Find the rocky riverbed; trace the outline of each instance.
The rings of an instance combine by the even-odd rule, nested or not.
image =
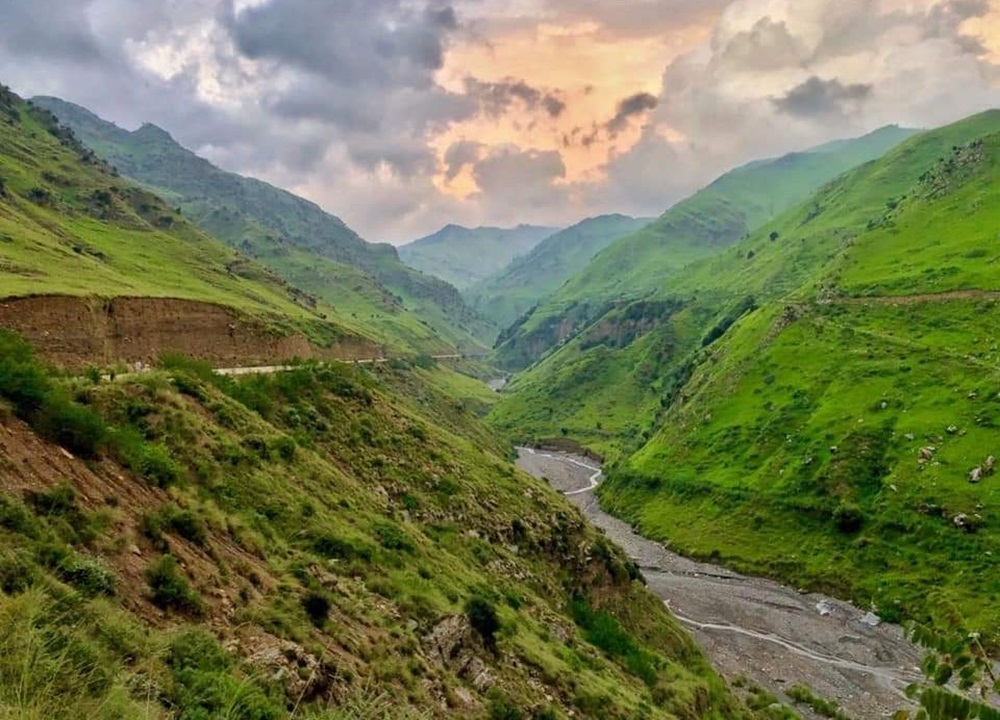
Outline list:
[[[626,524],[602,511],[592,491],[600,481],[600,467],[591,460],[565,454],[519,449],[518,467],[537,477],[544,478],[571,500],[591,522],[600,528],[638,563],[648,584],[690,630],[718,668],[730,681],[742,675],[780,696],[794,685],[807,685],[816,695],[838,702],[851,717],[868,720],[890,717],[894,711],[911,706],[903,693],[906,686],[921,677],[918,668],[923,652],[907,640],[901,627],[879,622],[875,616],[846,602],[815,594],[805,594],[772,581],[743,576],[719,567],[691,561],[673,553],[660,544],[641,537]]]

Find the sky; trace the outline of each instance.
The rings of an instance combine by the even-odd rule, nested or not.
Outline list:
[[[316,201],[371,240],[403,243],[447,225],[568,225],[586,217],[614,211],[652,217],[738,164],[868,132],[888,124],[930,128],[1000,104],[1000,0],[0,0],[0,80],[23,96],[54,95],[78,103],[130,130],[150,121],[169,131],[179,142],[228,170],[259,177]]]

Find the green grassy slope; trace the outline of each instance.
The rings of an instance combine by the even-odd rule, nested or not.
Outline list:
[[[0,294],[6,297],[36,294],[57,294],[110,296],[131,295],[180,298],[215,302],[288,324],[289,319],[304,327],[327,326],[331,337],[346,330],[360,336],[370,337],[363,324],[330,308],[194,227],[158,197],[118,177],[54,121],[48,112],[30,107],[5,89],[0,94],[0,178],[3,187],[0,196]]]
[[[499,363],[514,370],[526,367],[574,333],[596,320],[614,303],[646,297],[692,263],[717,254],[775,216],[805,200],[813,191],[847,170],[883,154],[916,131],[891,126],[861,138],[829,144],[810,151],[753,163],[726,174],[713,184],[680,203],[640,231],[611,244],[586,267],[530,313],[502,333],[494,354]]]
[[[504,443],[419,373],[388,368],[306,367],[278,375],[226,380],[195,364],[175,361],[170,370],[104,383],[52,378],[10,336],[0,336],[0,421],[4,454],[14,459],[0,469],[0,714],[50,719],[204,717],[341,719],[347,717],[427,718],[464,717],[749,718],[659,600],[643,588],[630,561],[592,529],[560,495],[516,470],[502,454]],[[89,462],[76,461],[46,440],[56,440]]]
[[[473,229],[454,225],[449,225],[435,233],[398,248],[400,257],[407,265],[448,282],[460,290],[464,290],[499,272],[515,259],[528,253],[546,238],[558,232],[557,228],[522,225],[512,228],[481,227]]]
[[[612,243],[645,227],[651,220],[633,218],[621,215],[606,215],[585,220],[544,240],[527,254],[516,259],[500,272],[465,291],[464,295],[472,307],[499,327],[507,328],[541,301],[553,293],[568,279],[585,268],[596,254]]]
[[[657,429],[643,448],[618,466],[601,492],[607,506],[683,551],[874,604],[885,618],[909,617],[944,627],[958,620],[998,641],[1000,586],[991,559],[1000,553],[1000,491],[987,458],[1000,456],[1000,353],[1000,251],[996,246],[1000,185],[1000,112],[993,111],[910,140],[884,157],[833,182],[811,200],[719,257],[696,267],[672,291],[698,291],[698,302],[720,308],[750,292],[759,308],[742,315],[684,361],[684,383],[665,395]],[[980,468],[981,482],[969,481],[975,468]]]
[[[373,327],[389,344],[429,351],[446,346],[472,348],[489,341],[495,331],[465,305],[457,291],[442,281],[421,274],[400,263],[394,247],[367,243],[346,225],[311,202],[257,180],[223,171],[177,144],[167,132],[148,124],[131,133],[101,119],[83,108],[54,98],[37,98],[32,102],[53,112],[95,153],[126,175],[154,190],[205,230],[341,310]]]

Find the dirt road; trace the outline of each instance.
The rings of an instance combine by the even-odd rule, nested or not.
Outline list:
[[[601,478],[601,469],[593,462],[580,457],[521,449],[517,466],[537,477],[546,479],[573,502],[593,524],[601,528],[639,564],[649,586],[690,630],[720,671],[731,679],[742,674],[779,695],[797,683],[807,685],[818,695],[838,702],[852,718],[870,720],[889,717],[897,710],[910,706],[903,692],[907,685],[921,677],[918,666],[923,653],[906,639],[901,628],[883,623],[874,628],[864,622],[867,612],[846,603],[815,594],[803,594],[774,582],[746,577],[715,566],[694,562],[669,552],[664,546],[636,535],[628,525],[602,512],[593,493]]]

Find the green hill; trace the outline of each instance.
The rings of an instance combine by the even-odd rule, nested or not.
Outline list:
[[[502,270],[515,259],[528,253],[546,238],[557,232],[558,228],[552,228],[523,225],[513,228],[480,227],[473,229],[449,224],[436,233],[414,241],[399,248],[400,258],[411,267],[450,283],[460,290],[465,290]]]
[[[216,375],[209,366],[173,356],[149,372],[107,377],[51,371],[22,339],[0,329],[0,672],[0,716],[15,718],[214,718],[473,717],[750,718],[661,602],[644,588],[633,563],[584,521],[564,498],[512,467],[506,441],[485,427],[474,414],[492,397],[442,366],[397,362],[365,369],[333,364],[233,379]],[[344,329],[320,317],[292,288],[186,222],[154,195],[119,178],[44,110],[28,106],[4,89],[0,96],[0,264],[5,296],[46,293],[179,297],[228,305],[284,325],[343,335]]]
[[[225,172],[176,143],[166,131],[148,124],[130,133],[78,106],[53,98],[39,97],[32,102],[53,112],[83,143],[120,172],[150,188],[208,232],[375,331],[385,345],[431,352],[446,347],[475,348],[492,337],[493,329],[466,306],[456,290],[442,281],[421,274],[401,264],[393,246],[368,244],[340,220],[310,202],[257,180]]]
[[[1000,456],[996,420],[1000,405],[1000,252],[995,241],[1000,202],[1000,110],[912,138],[884,156],[833,181],[810,199],[719,255],[693,265],[650,298],[617,311],[623,316],[656,307],[656,322],[614,347],[606,344],[585,351],[577,341],[559,352],[576,354],[576,365],[564,362],[586,392],[605,386],[604,402],[617,392],[645,423],[612,438],[592,427],[580,439],[607,447],[620,458],[600,492],[605,506],[682,552],[873,605],[885,619],[911,618],[945,628],[959,620],[998,643],[1000,590],[991,559],[1000,552],[1000,495],[990,458]],[[570,407],[573,422],[600,422],[601,406]],[[512,399],[527,408],[557,399],[532,397],[520,389]],[[608,416],[620,429],[629,416],[614,403]]]
[[[596,254],[615,241],[639,230],[650,223],[650,219],[637,219],[621,215],[606,215],[585,220],[544,240],[527,254],[516,259],[500,272],[465,291],[464,295],[472,307],[499,327],[506,328],[559,288],[568,279],[585,268]]]
[[[686,200],[679,203],[643,229],[610,245],[549,298],[502,333],[494,354],[498,363],[510,369],[523,369],[596,320],[615,303],[646,297],[693,262],[716,254],[778,214],[802,202],[820,186],[849,169],[881,155],[916,131],[888,126],[862,138],[838,142],[775,159],[756,162],[729,173]]]
[[[187,299],[221,304],[290,330],[303,330],[319,342],[329,342],[346,334],[373,339],[361,323],[338,312],[200,231],[153,194],[121,179],[45,110],[30,106],[5,89],[0,90],[0,245],[0,298],[36,295],[133,296]]]

